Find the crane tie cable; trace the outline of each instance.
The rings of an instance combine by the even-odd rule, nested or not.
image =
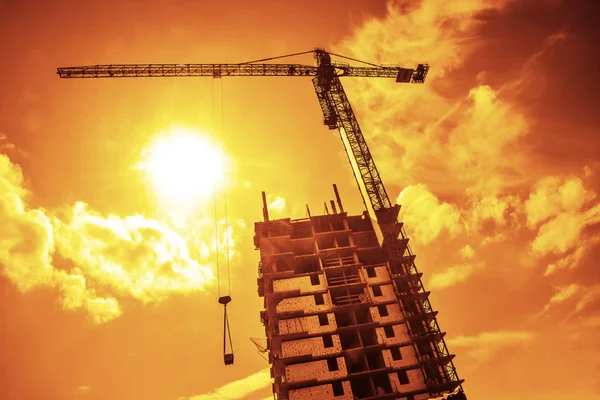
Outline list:
[[[234,65],[242,65],[246,64],[262,62],[267,61],[284,58],[289,57],[306,54],[313,53],[314,53],[314,50],[309,50],[311,51],[307,51],[295,53],[279,56],[267,58],[256,60],[244,62],[236,64]]]
[[[235,65],[241,65],[268,61],[290,57],[294,56],[307,54],[311,53],[315,53],[315,50],[310,50],[308,51],[300,52],[284,55],[273,57],[244,62]],[[341,55],[335,53],[327,52],[330,55],[361,63],[372,66],[377,67],[384,68],[386,67],[379,64],[364,61],[349,57]]]
[[[327,53],[329,54],[338,57],[361,63],[372,66],[382,68],[387,68],[384,66],[368,62],[363,61],[349,57],[333,53]]]

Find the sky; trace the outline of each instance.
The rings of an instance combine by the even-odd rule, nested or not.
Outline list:
[[[360,60],[411,67],[427,62],[432,67],[425,85],[407,85],[384,79],[343,78],[344,85],[391,198],[402,205],[401,215],[447,343],[469,399],[600,399],[600,142],[598,33],[594,1],[539,0],[303,1],[99,1],[95,2],[0,0],[0,312],[0,397],[4,399],[98,399],[245,400],[270,398],[268,365],[248,338],[264,338],[256,280],[259,255],[252,242],[254,222],[262,220],[261,190],[267,192],[272,218],[304,218],[306,203],[314,214],[324,213],[322,203],[333,198],[332,184],[336,182],[348,213],[362,213],[362,202],[337,133],[325,128],[311,81],[301,77],[155,78],[64,80],[57,77],[56,67],[119,63],[236,63],[321,48]],[[160,181],[194,195],[173,198],[145,166],[158,143],[183,132],[200,138],[216,159],[165,175]],[[225,368],[222,357],[222,307],[216,301],[225,292],[234,299],[228,308],[236,363]],[[280,61],[314,64],[309,55]],[[169,167],[180,164],[177,156],[167,159]]]

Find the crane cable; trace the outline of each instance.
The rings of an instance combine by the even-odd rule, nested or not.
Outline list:
[[[235,65],[242,65],[246,64],[262,62],[267,61],[284,58],[300,55],[312,53],[314,53],[314,50],[309,50],[311,51],[307,51],[295,53],[279,56],[261,59],[250,61],[239,63]]]
[[[223,192],[225,223],[225,254],[227,265],[228,291],[226,296],[221,296],[221,282],[220,277],[219,254],[218,223],[217,200],[217,180],[215,179],[213,183],[213,197],[215,232],[216,266],[217,272],[218,302],[224,306],[223,329],[223,354],[225,366],[233,364],[234,360],[232,340],[227,313],[227,304],[231,302],[231,286],[230,265],[229,256],[230,252],[229,245],[229,230],[227,210],[225,181],[226,177],[225,172],[225,156],[223,151],[221,151],[221,166],[223,170]],[[213,146],[216,151],[217,143],[216,138],[215,115],[215,100],[214,79],[212,88],[213,122]],[[224,95],[223,84],[221,80],[221,139],[224,140]],[[227,342],[229,342],[230,352],[227,352]]]
[[[213,182],[213,206],[214,214],[215,236],[215,248],[216,260],[217,284],[218,296],[220,299],[220,280],[219,257],[218,225],[217,200],[217,183],[216,178]],[[213,80],[212,89],[212,135],[213,149],[216,148],[217,143],[216,139],[215,112],[215,99],[214,82]]]
[[[315,53],[315,50],[310,50],[308,51],[300,52],[284,55],[273,57],[244,62],[235,65],[241,65],[261,62],[284,58],[312,53]],[[335,53],[327,52],[330,55],[349,60],[364,64],[376,67],[381,67],[386,68],[382,65],[364,61],[349,57],[341,55]]]
[[[369,62],[363,61],[353,58],[341,55],[334,53],[329,52],[330,55],[346,59],[357,62],[372,66],[377,67],[384,67],[385,69],[385,66]]]
[[[224,205],[225,225],[225,235],[226,257],[227,265],[228,287],[228,295],[231,295],[231,286],[230,263],[229,233],[228,215],[227,204],[226,176],[225,165],[225,156],[224,151],[221,151],[221,165],[223,184],[223,201]],[[221,118],[222,140],[225,141],[224,116],[224,94],[223,81],[221,78]]]

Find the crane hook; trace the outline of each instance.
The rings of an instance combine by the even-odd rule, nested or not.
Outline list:
[[[232,341],[228,319],[227,314],[227,304],[231,302],[231,296],[221,296],[218,301],[218,302],[224,306],[224,326],[223,343],[224,365],[232,365],[234,362],[234,357],[233,350]],[[227,352],[227,342],[229,342],[230,352]]]

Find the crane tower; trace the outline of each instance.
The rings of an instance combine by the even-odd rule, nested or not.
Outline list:
[[[392,78],[401,83],[424,83],[429,66],[421,63],[415,69],[369,64],[359,67],[332,60],[331,55],[342,57],[316,48],[308,53],[314,53],[317,65],[259,63],[282,57],[237,64],[120,64],[57,68],[60,78],[88,78],[210,76],[217,78],[228,76],[266,76],[311,77],[326,125],[330,129],[338,129],[365,206],[362,215],[347,215],[335,185],[335,200],[325,214],[302,219],[270,219],[265,195],[263,191],[263,221],[255,223],[254,243],[260,251],[258,273],[258,293],[264,300],[265,308],[260,314],[266,333],[275,400],[378,399],[422,400],[439,397],[456,400],[465,400],[466,396],[446,344],[422,281],[402,223],[398,221],[400,206],[391,203],[352,108],[340,81],[340,77],[369,77]]]

